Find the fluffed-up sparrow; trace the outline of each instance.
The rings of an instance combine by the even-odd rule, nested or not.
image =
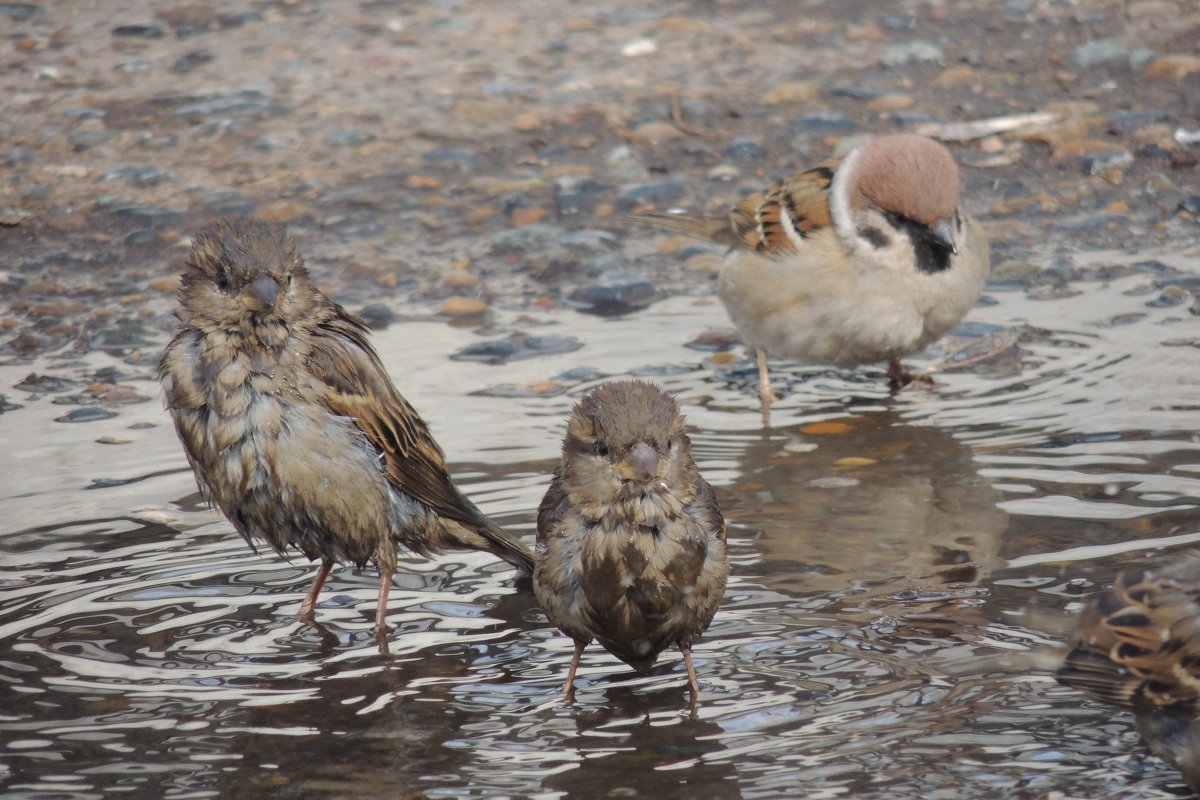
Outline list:
[[[281,555],[292,549],[322,563],[298,616],[311,622],[318,595],[334,563],[375,564],[380,574],[375,632],[385,632],[386,605],[399,544],[423,555],[454,547],[481,550],[497,555],[529,574],[534,562],[529,549],[482,514],[452,483],[443,454],[423,420],[395,388],[369,340],[367,325],[316,289],[293,241],[283,230],[251,217],[230,217],[211,224],[196,236],[181,278],[179,328],[163,354],[158,370],[168,408],[203,495],[219,508],[251,546],[263,539]]]
[[[562,448],[562,459],[538,511],[534,591],[551,622],[575,641],[574,656],[563,688],[568,698],[573,697],[574,678],[584,647],[595,638],[607,651],[642,673],[650,669],[663,649],[676,644],[683,654],[693,706],[700,690],[691,658],[691,644],[708,626],[723,595],[728,574],[724,523],[712,489],[700,475],[692,457],[685,422],[674,399],[653,384],[632,380],[607,383],[588,393],[572,410]]]

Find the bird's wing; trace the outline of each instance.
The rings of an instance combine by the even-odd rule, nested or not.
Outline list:
[[[630,215],[627,221],[672,232],[725,244],[771,256],[795,253],[800,241],[832,223],[829,207],[829,191],[839,160],[834,159],[772,184],[764,191],[747,195],[732,210],[727,218],[700,219],[681,215],[654,212]]]
[[[550,485],[539,506],[537,517],[537,541],[540,545],[545,542],[559,531],[562,521],[571,508],[562,477],[562,466],[558,465],[555,469]]]
[[[1102,594],[1083,617],[1074,645],[1058,672],[1059,679],[1102,700],[1119,705],[1141,708],[1175,706],[1200,707],[1200,606],[1196,605],[1200,592],[1195,565],[1185,565],[1185,571],[1177,569],[1158,572],[1126,572],[1119,575],[1113,589]]]
[[[447,518],[472,525],[479,525],[483,515],[453,486],[442,452],[422,418],[394,387],[375,351],[366,338],[367,328],[359,320],[346,316],[338,316],[319,325],[308,363],[311,372],[323,385],[321,403],[332,413],[351,419],[381,456],[388,479],[393,486]]]

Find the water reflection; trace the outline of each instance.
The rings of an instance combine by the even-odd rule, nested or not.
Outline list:
[[[679,658],[670,652],[650,676],[636,675],[597,648],[585,652],[576,706],[563,706],[558,690],[572,652],[506,568],[481,554],[402,559],[388,618],[395,629],[383,654],[369,631],[375,576],[341,567],[332,574],[316,628],[294,620],[314,567],[250,552],[225,521],[197,503],[194,484],[158,402],[120,406],[118,416],[82,425],[62,424],[50,396],[14,396],[26,407],[6,413],[5,532],[0,538],[0,741],[0,785],[6,795],[36,797],[592,797],[596,796],[831,797],[1170,797],[1178,784],[1172,769],[1140,756],[1132,723],[1056,684],[1043,672],[995,657],[1051,647],[1059,637],[1039,614],[1064,616],[1122,567],[1169,558],[1197,532],[1200,468],[1194,348],[1161,346],[1180,326],[1114,280],[1054,308],[1009,294],[974,312],[981,322],[1021,334],[1002,369],[970,369],[941,376],[939,390],[889,398],[861,376],[802,370],[767,432],[758,425],[754,397],[728,376],[730,367],[683,347],[721,311],[688,297],[666,301],[618,323],[554,312],[546,317],[585,344],[577,352],[488,367],[448,360],[476,334],[429,321],[396,324],[379,338],[386,361],[409,366],[399,383],[429,420],[464,488],[486,510],[528,538],[571,401],[601,377],[650,368],[685,404],[701,469],[716,487],[728,517],[732,574],[727,596],[695,655],[703,695],[696,719],[689,719]],[[472,393],[493,384],[528,384],[582,364],[595,367],[551,397],[491,397]],[[16,385],[31,371],[69,377],[90,374],[112,357],[93,353],[76,361],[0,365],[0,384]],[[144,397],[156,394],[149,373],[129,378]],[[1084,324],[1144,311],[1118,328]]]

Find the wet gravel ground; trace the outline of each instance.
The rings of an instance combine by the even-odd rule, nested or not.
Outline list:
[[[485,325],[489,309],[573,307],[615,314],[675,293],[709,294],[720,257],[713,248],[624,226],[622,214],[643,207],[722,211],[743,192],[820,159],[846,137],[903,129],[929,130],[947,139],[964,165],[965,202],[991,234],[995,280],[1014,282],[1052,299],[1086,271],[1076,254],[1090,248],[1184,251],[1194,248],[1200,204],[1195,131],[1200,128],[1200,12],[1194,2],[1063,3],[1031,0],[949,3],[679,3],[650,7],[640,3],[286,2],[219,4],[80,0],[69,3],[0,3],[3,190],[0,197],[0,355],[11,358],[100,347],[137,357],[156,349],[167,326],[176,264],[193,230],[218,214],[253,213],[291,226],[323,288],[380,324],[396,313],[448,313]],[[996,133],[954,131],[945,124],[1015,116]]]

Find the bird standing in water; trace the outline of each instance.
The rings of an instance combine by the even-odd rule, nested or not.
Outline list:
[[[293,549],[322,564],[298,615],[311,622],[318,595],[334,563],[375,564],[380,574],[375,632],[384,634],[387,601],[399,543],[422,555],[453,548],[484,550],[501,557],[529,575],[533,556],[526,547],[483,515],[452,483],[443,454],[423,420],[395,388],[368,339],[367,326],[315,288],[293,241],[284,231],[253,217],[230,217],[211,224],[196,236],[180,282],[179,328],[165,350],[158,371],[170,414],[203,495],[220,509],[252,547],[261,538],[281,555]]]
[[[1082,616],[1072,646],[1057,674],[1058,681],[1079,689],[1104,702],[1130,709],[1134,714],[1138,730],[1151,752],[1179,769],[1191,790],[1200,795],[1200,557],[1194,555],[1177,564],[1158,570],[1122,572],[1117,578],[1113,588],[1098,595]]]
[[[711,487],[701,478],[692,457],[684,420],[673,397],[644,381],[620,381],[603,385],[586,395],[574,408],[568,422],[560,464],[539,509],[534,593],[551,621],[576,642],[573,658],[563,690],[573,699],[574,678],[584,649],[594,638],[611,653],[640,672],[647,672],[663,649],[676,644],[683,654],[693,705],[700,690],[691,658],[691,644],[708,626],[724,593],[728,573],[724,522]]]
[[[834,159],[743,198],[725,219],[697,219],[662,213],[633,215],[630,221],[731,245],[718,279],[718,293],[739,332],[757,356],[761,407],[765,423],[775,398],[767,368],[767,354],[807,363],[847,367],[887,360],[890,385],[896,391],[916,377],[904,370],[899,360],[926,347],[956,325],[977,301],[989,272],[988,246],[982,230],[959,207],[959,169],[947,148],[932,140],[912,133],[874,137],[841,159]]]

